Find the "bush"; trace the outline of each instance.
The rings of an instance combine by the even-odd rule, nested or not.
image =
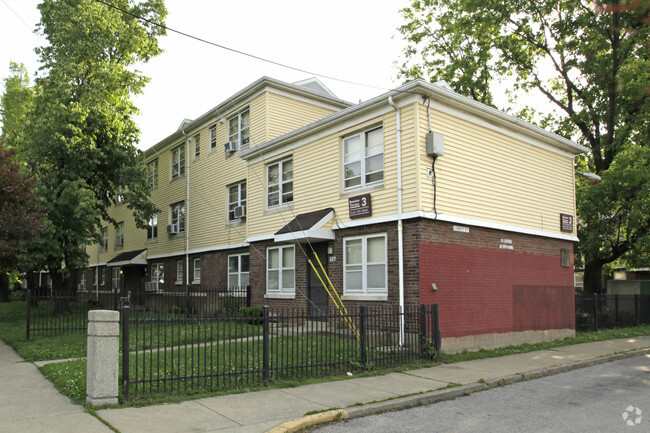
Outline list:
[[[616,317],[614,312],[605,309],[598,313],[598,328],[612,328],[616,326]]]
[[[263,320],[262,321],[263,315],[263,308],[256,306],[249,307],[240,307],[237,314],[238,317],[244,317],[250,319],[247,321],[251,324],[261,324]]]

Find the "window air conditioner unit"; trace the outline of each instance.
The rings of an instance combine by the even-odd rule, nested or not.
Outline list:
[[[116,236],[115,241],[115,246],[123,246],[123,236]]]
[[[234,218],[245,218],[246,216],[246,206],[244,205],[240,206],[238,206],[233,209]]]
[[[238,143],[235,141],[230,141],[224,144],[224,148],[226,152],[233,152],[237,150],[238,148]]]
[[[178,225],[176,224],[170,224],[168,225],[167,226],[167,233],[170,234],[178,234]]]

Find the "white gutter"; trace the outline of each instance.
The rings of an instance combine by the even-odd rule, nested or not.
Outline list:
[[[396,127],[397,131],[396,135],[397,147],[397,190],[398,194],[397,211],[398,241],[398,263],[399,285],[399,298],[400,320],[399,345],[401,348],[404,343],[404,307],[405,303],[404,294],[404,267],[403,246],[402,193],[403,193],[402,182],[401,139],[401,123],[400,110],[393,101],[392,96],[388,96],[388,102],[396,111]]]
[[[185,246],[185,262],[186,286],[189,286],[189,227],[190,187],[190,139],[183,129],[181,132],[186,138],[185,142],[186,142],[186,190],[185,213],[185,235],[186,239]]]

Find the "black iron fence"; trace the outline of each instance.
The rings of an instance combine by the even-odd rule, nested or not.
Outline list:
[[[650,324],[650,295],[600,295],[596,294],[590,295],[584,295],[578,294],[575,299],[576,319],[576,330],[581,331],[597,330],[602,329],[620,327],[628,327],[646,324]]]
[[[240,308],[250,306],[250,287],[211,288],[192,286],[173,287],[168,289],[156,286],[156,290],[141,290],[125,293],[101,291],[54,292],[46,288],[25,291],[26,307],[26,336],[27,340],[34,336],[46,336],[77,332],[86,332],[88,311],[95,309],[119,310],[125,302],[130,304],[134,314],[154,314],[180,316],[187,318],[192,317],[214,316],[222,314],[236,314]]]
[[[267,385],[272,381],[292,380],[297,378],[327,376],[378,367],[386,367],[409,363],[416,359],[437,357],[440,347],[437,305],[417,307],[407,307],[403,312],[391,307],[361,307],[349,309],[347,314],[334,313],[311,321],[306,309],[277,309],[254,307],[241,309],[236,316],[223,313],[212,316],[165,315],[156,313],[134,314],[133,307],[125,306],[122,310],[122,390],[125,401],[163,393],[194,393],[238,389],[253,385]]]

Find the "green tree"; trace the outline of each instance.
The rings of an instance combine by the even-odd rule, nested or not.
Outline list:
[[[589,147],[590,152],[579,161],[585,169],[603,176],[603,185],[597,191],[605,190],[615,177],[606,175],[619,153],[629,149],[647,147],[650,141],[650,60],[648,0],[635,1],[626,6],[610,2],[603,6],[584,0],[416,0],[401,12],[406,23],[399,29],[407,43],[399,74],[405,78],[428,77],[433,81],[444,79],[457,91],[480,102],[494,105],[493,87],[500,82],[511,83],[509,93],[512,105],[534,93],[543,94],[554,107],[553,111],[541,112],[535,107],[526,107],[517,114]],[[593,292],[599,289],[603,264],[616,260],[626,260],[643,244],[635,244],[648,236],[650,214],[642,221],[630,220],[636,210],[618,216],[621,231],[637,233],[625,241],[613,232],[604,233],[606,226],[581,223],[595,218],[606,219],[612,215],[607,202],[588,203],[584,200],[598,200],[595,194],[579,192],[578,212],[580,241],[578,251],[585,263],[585,289]],[[626,171],[616,170],[616,175],[625,176]],[[626,180],[618,179],[612,189]],[[597,212],[596,216],[585,212]]]
[[[40,236],[44,227],[43,219],[46,213],[44,208],[33,193],[34,182],[19,172],[19,166],[14,160],[15,149],[5,150],[5,146],[0,140],[0,302],[7,302],[9,298],[9,281],[8,273],[25,267],[25,256],[27,242]]]
[[[91,0],[45,0],[38,6],[42,16],[37,28],[50,44],[37,49],[42,66],[36,83],[38,91],[25,128],[25,139],[20,151],[28,169],[36,176],[38,194],[49,207],[46,230],[41,240],[30,247],[31,262],[51,272],[55,290],[60,290],[70,271],[85,267],[88,258],[83,245],[97,240],[102,223],[116,223],[108,213],[108,209],[117,203],[118,192],[122,190],[123,202],[133,213],[138,227],[144,227],[148,218],[156,209],[150,201],[142,153],[137,148],[139,131],[133,119],[137,111],[130,99],[133,94],[141,93],[148,79],[134,68],[161,53],[157,38],[164,34],[164,29],[151,23],[163,24],[167,13],[163,0],[112,0],[111,4],[122,10]],[[139,20],[133,16],[145,17],[148,21]]]
[[[2,124],[2,129],[0,133],[0,141],[4,142],[5,146],[9,148],[14,148],[17,144],[24,130],[24,124],[27,112],[30,110],[33,102],[34,90],[31,86],[26,67],[21,63],[10,62],[10,73],[9,77],[5,78],[5,90],[0,99],[0,117]]]

